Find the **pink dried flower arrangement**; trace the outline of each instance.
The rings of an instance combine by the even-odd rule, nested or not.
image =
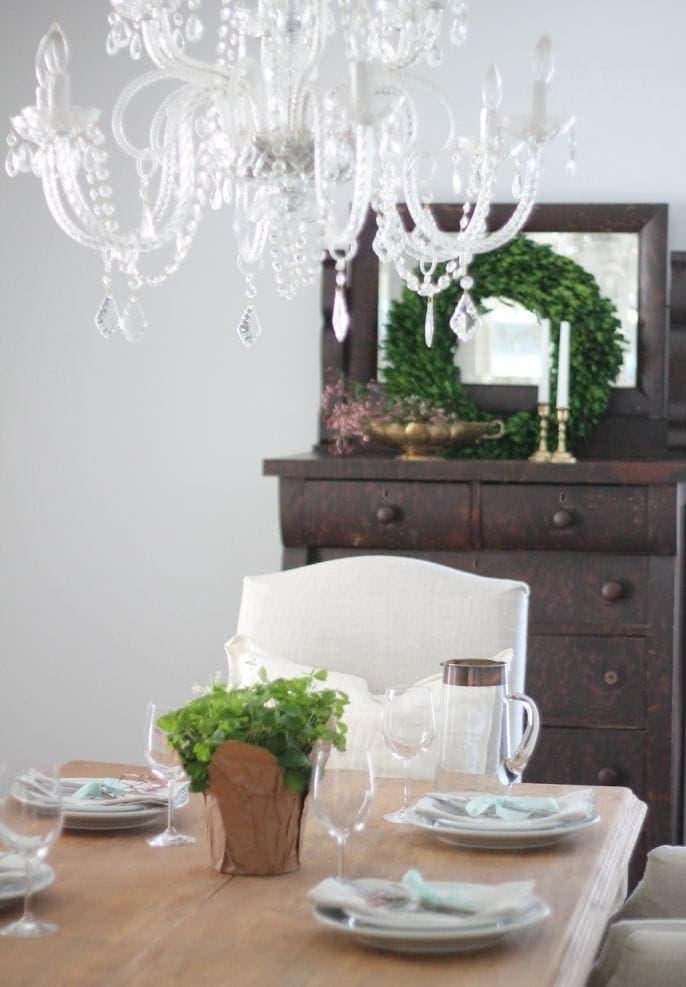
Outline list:
[[[388,395],[379,381],[372,381],[367,384],[348,385],[343,377],[332,383],[327,384],[322,393],[321,406],[324,425],[335,435],[332,451],[338,455],[352,451],[354,441],[369,443],[372,421],[381,424],[419,422],[430,424],[451,424],[461,420],[457,413],[433,405],[425,399],[415,396],[400,397]]]

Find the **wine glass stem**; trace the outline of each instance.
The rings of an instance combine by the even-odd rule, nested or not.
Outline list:
[[[408,808],[410,792],[409,783],[410,760],[406,758],[403,761],[403,808]]]
[[[337,860],[338,862],[337,877],[340,881],[343,877],[344,863],[344,855],[346,840],[346,836],[338,834],[336,838],[337,842]]]
[[[168,786],[169,787],[168,798],[168,811],[167,830],[174,832],[173,812],[175,783],[171,779]]]
[[[33,916],[31,910],[32,889],[33,869],[33,861],[28,857],[25,862],[25,887],[22,920],[22,922],[28,922],[33,921]]]

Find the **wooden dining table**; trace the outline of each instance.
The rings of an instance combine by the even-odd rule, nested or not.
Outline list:
[[[408,868],[417,868],[425,879],[496,883],[533,878],[537,894],[551,906],[551,915],[540,924],[483,951],[445,955],[407,955],[369,948],[315,922],[306,891],[336,870],[336,844],[308,812],[305,817],[300,869],[287,875],[264,877],[228,876],[212,870],[204,824],[202,796],[192,794],[189,804],[178,812],[179,828],[198,837],[196,845],[156,850],[145,844],[146,830],[86,832],[65,830],[49,856],[57,875],[53,885],[34,897],[36,914],[60,925],[55,935],[35,940],[0,938],[0,983],[5,987],[216,987],[423,987],[442,983],[471,987],[567,987],[584,985],[608,919],[624,892],[628,864],[647,809],[627,788],[595,788],[593,797],[601,820],[546,849],[507,851],[465,849],[438,841],[431,833],[387,822],[382,815],[398,807],[402,784],[397,779],[379,779],[373,812],[363,832],[352,837],[346,855],[347,877],[370,876],[399,879]],[[81,761],[64,765],[64,776],[116,776],[132,767]],[[559,795],[570,787],[521,785],[521,794]],[[20,913],[19,905],[1,911],[0,923]]]

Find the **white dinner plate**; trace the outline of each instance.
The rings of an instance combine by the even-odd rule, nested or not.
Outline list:
[[[82,807],[76,808],[74,802],[69,802],[63,813],[63,825],[65,829],[80,830],[123,830],[143,827],[164,819],[167,813],[166,805],[141,806],[135,803],[120,805],[94,804],[85,799]],[[179,808],[188,803],[189,795],[188,782],[176,794],[174,805]],[[85,778],[66,778],[62,780],[71,785],[78,783],[79,786],[98,779]]]
[[[23,899],[25,888],[24,878],[22,873],[24,866],[22,858],[13,853],[0,857],[0,908]],[[55,878],[54,870],[45,863],[40,863],[34,872],[32,880],[32,892],[37,893],[52,884]],[[3,877],[3,871],[12,870],[12,876],[6,880]]]
[[[430,832],[445,842],[465,847],[496,850],[531,849],[554,845],[568,836],[587,828],[599,820],[599,814],[593,808],[587,817],[556,824],[546,828],[513,828],[509,828],[506,821],[496,828],[492,824],[494,820],[486,820],[482,829],[479,825],[478,817],[463,821],[457,817],[447,822],[427,818],[410,809],[406,811],[407,822],[412,826]]]
[[[541,899],[532,897],[522,911],[512,915],[489,919],[466,919],[464,927],[440,930],[380,927],[367,920],[353,916],[341,909],[316,906],[313,910],[314,917],[318,922],[339,932],[351,936],[365,945],[384,950],[407,953],[447,953],[473,951],[488,947],[515,933],[521,932],[543,921],[550,913],[550,907]]]

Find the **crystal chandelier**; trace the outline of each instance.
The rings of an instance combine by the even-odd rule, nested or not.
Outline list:
[[[370,204],[378,219],[374,248],[381,260],[392,264],[409,288],[427,298],[426,343],[432,345],[434,297],[456,280],[463,290],[449,325],[462,340],[473,336],[480,321],[470,294],[469,262],[476,255],[501,247],[520,231],[534,203],[544,145],[560,134],[569,133],[569,171],[574,169],[574,119],[550,117],[545,102],[554,67],[550,40],[544,36],[535,48],[532,111],[518,118],[501,116],[501,79],[494,64],[485,73],[479,134],[473,137],[459,135],[449,100],[434,83],[413,72],[416,64],[440,65],[445,27],[451,44],[460,45],[466,38],[467,0],[219,0],[215,60],[202,62],[188,53],[204,34],[200,0],[111,0],[106,50],[112,56],[125,49],[136,62],[145,51],[154,66],[125,87],[113,110],[112,129],[117,145],[135,161],[141,218],[129,232],[121,231],[114,206],[108,156],[98,110],[70,104],[67,42],[59,26],[54,24],[40,42],[36,58],[36,102],[11,120],[7,173],[32,172],[41,179],[48,206],[59,226],[78,243],[102,252],[105,294],[94,321],[106,339],[118,329],[131,341],[139,340],[147,324],[137,290],[164,282],[186,258],[205,210],[233,204],[238,266],[245,280],[246,304],[237,329],[243,343],[250,346],[261,332],[255,307],[256,275],[269,262],[278,294],[290,300],[298,287],[313,282],[327,250],[335,263],[336,281],[332,323],[338,340],[345,338],[349,320],[345,301],[346,269]],[[451,172],[454,192],[464,197],[458,232],[440,231],[432,214],[429,183],[441,165]],[[166,84],[143,147],[134,143],[125,124],[130,104],[144,90]],[[500,229],[488,231],[487,219],[500,165],[512,168],[514,211]],[[444,115],[445,133],[439,148],[422,147],[422,118],[417,101],[428,96]],[[348,76],[328,88],[319,77],[342,53]],[[123,306],[116,302],[111,281],[120,272],[128,288]],[[405,201],[412,228],[406,230],[396,204]],[[153,272],[145,262],[154,253],[158,264]]]

